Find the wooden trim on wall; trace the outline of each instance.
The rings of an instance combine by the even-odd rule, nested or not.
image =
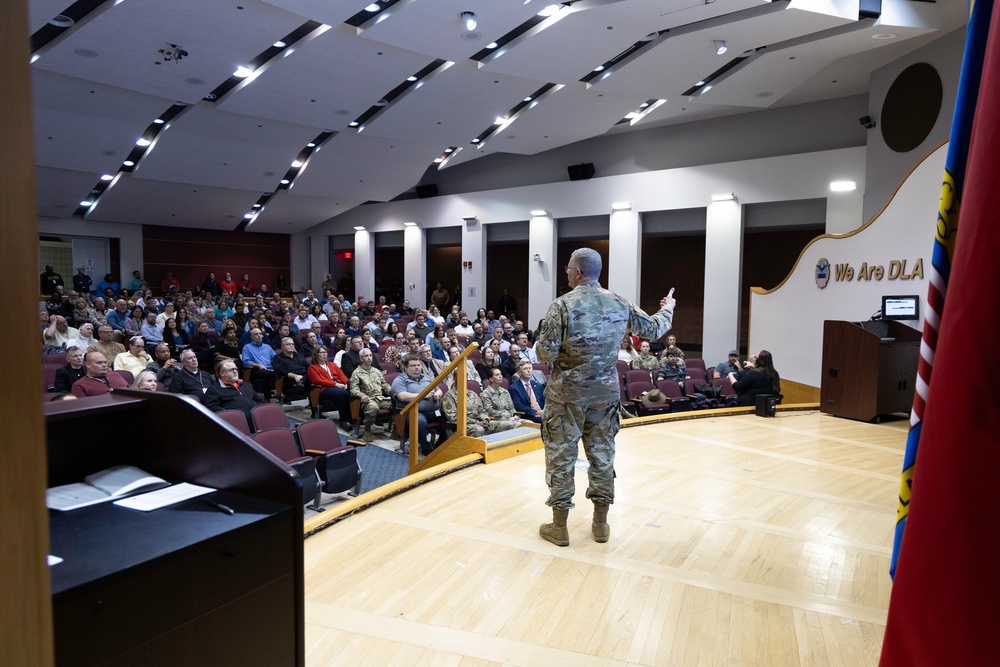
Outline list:
[[[41,394],[42,384],[39,343],[27,347],[37,352],[17,361],[17,385],[10,383],[3,394],[2,409],[5,437],[4,447],[0,447],[0,573],[0,627],[4,628],[0,648],[0,665],[52,666],[53,662],[50,578],[46,557],[49,545],[48,512],[45,505],[47,469]],[[7,192],[0,199],[0,247],[4,248],[6,288],[12,302],[9,312],[29,314],[38,312],[37,225],[34,174],[34,156],[29,64],[27,3],[23,0],[5,3],[4,20],[0,22],[0,133],[0,176]],[[14,327],[0,327],[0,346],[7,350],[23,348],[23,334]]]

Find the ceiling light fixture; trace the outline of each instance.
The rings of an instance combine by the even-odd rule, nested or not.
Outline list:
[[[464,11],[459,14],[459,16],[464,23],[467,30],[471,31],[475,30],[477,26],[477,22],[475,13],[470,11]]]
[[[296,160],[291,163],[291,167],[296,168],[297,168],[301,167],[303,163],[298,160]]]
[[[405,227],[416,227],[417,223],[413,221],[407,221],[403,223]]]
[[[553,16],[558,13],[561,9],[561,5],[557,4],[551,4],[546,6],[541,10],[537,14],[537,16],[545,17],[549,17]]]
[[[239,78],[244,78],[248,77],[253,74],[253,70],[248,67],[240,65],[234,72],[232,76]]]
[[[711,201],[716,202],[735,201],[736,197],[734,193],[731,192],[727,193],[717,193],[711,195]]]
[[[365,231],[366,228],[363,226],[354,226],[354,230],[357,231]]]
[[[283,48],[287,46],[287,45],[284,41],[280,40],[275,42],[272,46],[276,48]]]
[[[722,55],[727,52],[728,48],[724,40],[714,40],[713,43],[717,55]]]
[[[830,183],[830,190],[834,192],[844,192],[856,190],[857,186],[856,181],[846,180],[834,181]]]
[[[114,176],[109,174],[103,174],[100,178],[101,181],[109,181],[113,180]]]
[[[149,146],[151,142],[147,139],[143,138],[141,138],[136,141],[136,145],[141,147],[145,147]]]
[[[622,202],[618,202],[612,203],[611,208],[615,211],[619,211],[630,210],[632,207],[631,202],[624,201]]]
[[[536,210],[531,210],[530,212],[533,217],[544,217],[548,215],[548,211],[540,209],[534,209]]]
[[[376,2],[365,7],[365,11],[373,13],[380,11],[380,5]]]
[[[124,168],[125,167],[132,167],[135,165],[134,161],[129,160],[125,160],[123,163]]]

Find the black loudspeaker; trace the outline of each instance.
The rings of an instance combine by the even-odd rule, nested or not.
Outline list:
[[[756,416],[765,417],[776,417],[776,407],[778,396],[776,395],[767,394],[765,395],[759,395],[755,396],[756,403],[755,410]]]
[[[592,178],[595,173],[595,169],[593,163],[582,163],[577,165],[570,165],[567,169],[571,181],[586,180]]]
[[[425,185],[420,185],[416,186],[415,191],[418,198],[430,198],[438,195],[438,187],[434,184],[427,184]]]

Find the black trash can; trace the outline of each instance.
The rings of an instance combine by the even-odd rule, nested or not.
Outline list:
[[[761,417],[775,417],[776,413],[776,405],[778,401],[778,395],[770,394],[760,394],[755,396],[756,403],[755,414]]]

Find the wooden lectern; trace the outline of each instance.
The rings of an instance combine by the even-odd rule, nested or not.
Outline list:
[[[867,421],[875,420],[886,414],[910,411],[913,401],[921,335],[919,331],[897,321],[878,321],[862,323],[830,320],[824,322],[821,391],[821,412],[836,416]]]

